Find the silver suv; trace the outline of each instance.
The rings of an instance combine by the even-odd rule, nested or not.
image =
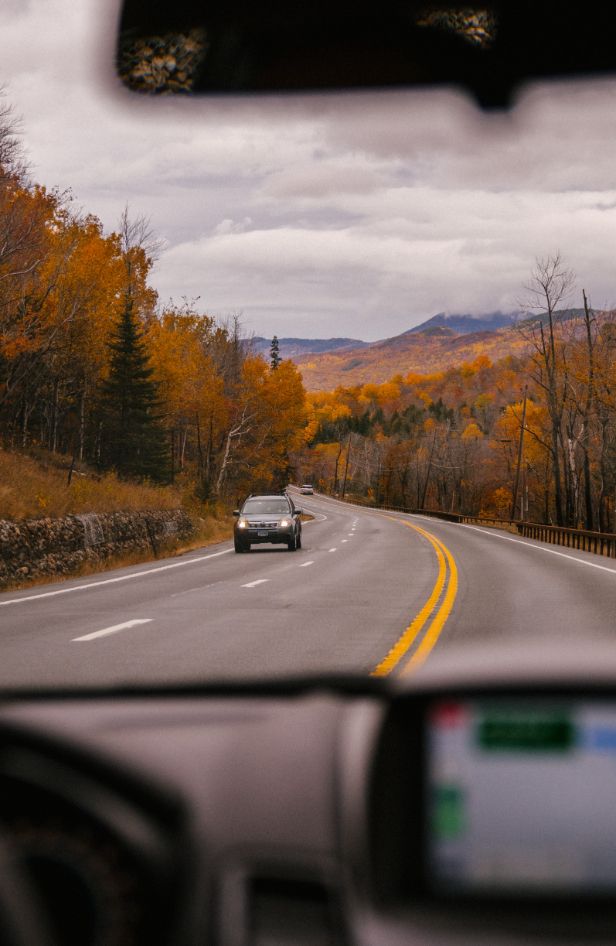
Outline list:
[[[265,543],[286,544],[290,552],[301,548],[301,535],[302,531],[301,514],[302,510],[295,507],[291,499],[285,495],[250,495],[241,508],[233,513],[238,518],[234,526],[234,550],[239,553],[249,551],[253,544]]]

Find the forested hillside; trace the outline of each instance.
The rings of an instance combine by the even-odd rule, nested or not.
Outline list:
[[[531,278],[527,319],[517,328],[517,354],[494,361],[484,351],[467,361],[435,372],[398,374],[385,382],[338,386],[333,392],[311,393],[311,446],[301,457],[303,477],[337,494],[369,498],[376,503],[507,518],[511,517],[616,532],[616,324],[613,313],[594,313],[583,291],[579,291],[586,308],[559,317],[559,305],[573,287],[573,278],[557,255],[538,262]]]
[[[372,382],[381,383],[398,374],[406,375],[409,371],[426,373],[443,370],[450,366],[460,365],[484,354],[495,360],[510,354],[521,353],[527,345],[514,328],[460,334],[448,328],[437,326],[420,332],[408,332],[361,348],[307,355],[295,358],[308,390],[332,389],[339,385],[354,385]]]
[[[32,446],[66,456],[71,469],[84,464],[95,470],[112,470],[122,478],[169,484],[182,478],[200,499],[233,498],[252,488],[280,486],[288,480],[289,452],[301,445],[305,420],[304,391],[298,370],[287,360],[273,368],[265,359],[250,354],[237,319],[222,323],[186,303],[162,305],[150,282],[158,245],[144,218],[133,219],[127,210],[114,232],[106,233],[99,219],[76,208],[69,195],[48,190],[29,179],[10,108],[5,107],[0,115],[0,443],[9,450],[27,451]]]

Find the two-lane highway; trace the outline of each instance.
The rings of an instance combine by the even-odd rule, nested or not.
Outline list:
[[[439,567],[430,544],[419,542],[393,521],[340,504],[330,504],[318,497],[302,498],[301,505],[316,516],[303,527],[303,548],[294,553],[281,546],[260,546],[243,555],[234,554],[231,542],[176,558],[53,585],[0,595],[0,686],[46,686],[240,678],[316,672],[371,672],[423,604],[426,589],[434,585]]]
[[[482,641],[524,644],[539,637],[562,643],[575,637],[590,641],[616,635],[616,563],[588,554],[558,549],[501,532],[364,509],[319,496],[293,498],[316,518],[304,526],[302,550],[292,553],[278,546],[260,546],[247,555],[235,555],[230,542],[179,557],[0,596],[0,686],[56,687],[239,679],[328,672],[386,675],[412,673],[428,659],[448,649]]]

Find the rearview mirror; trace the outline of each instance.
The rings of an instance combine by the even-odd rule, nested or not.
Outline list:
[[[615,70],[615,16],[611,5],[589,0],[582,11],[568,13],[553,0],[486,0],[477,7],[461,0],[386,0],[368,5],[347,0],[314,0],[310,3],[289,3],[284,0],[238,0],[234,3],[194,0],[123,0],[117,55],[119,76],[129,88],[146,93],[246,93],[409,86],[460,85],[485,106],[507,106],[516,87],[533,78],[588,75]]]

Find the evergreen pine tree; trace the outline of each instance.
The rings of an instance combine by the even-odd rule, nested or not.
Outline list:
[[[270,349],[270,365],[272,370],[276,370],[279,366],[282,359],[281,358],[279,348],[279,343],[278,339],[276,335],[274,335],[271,342]]]
[[[110,374],[102,389],[103,434],[101,448],[101,457],[104,465],[115,469],[119,475],[163,481],[169,479],[169,458],[166,436],[160,420],[157,384],[152,378],[153,371],[150,365],[143,334],[133,310],[133,304],[128,292],[126,303],[115,332],[109,343],[110,357]]]

